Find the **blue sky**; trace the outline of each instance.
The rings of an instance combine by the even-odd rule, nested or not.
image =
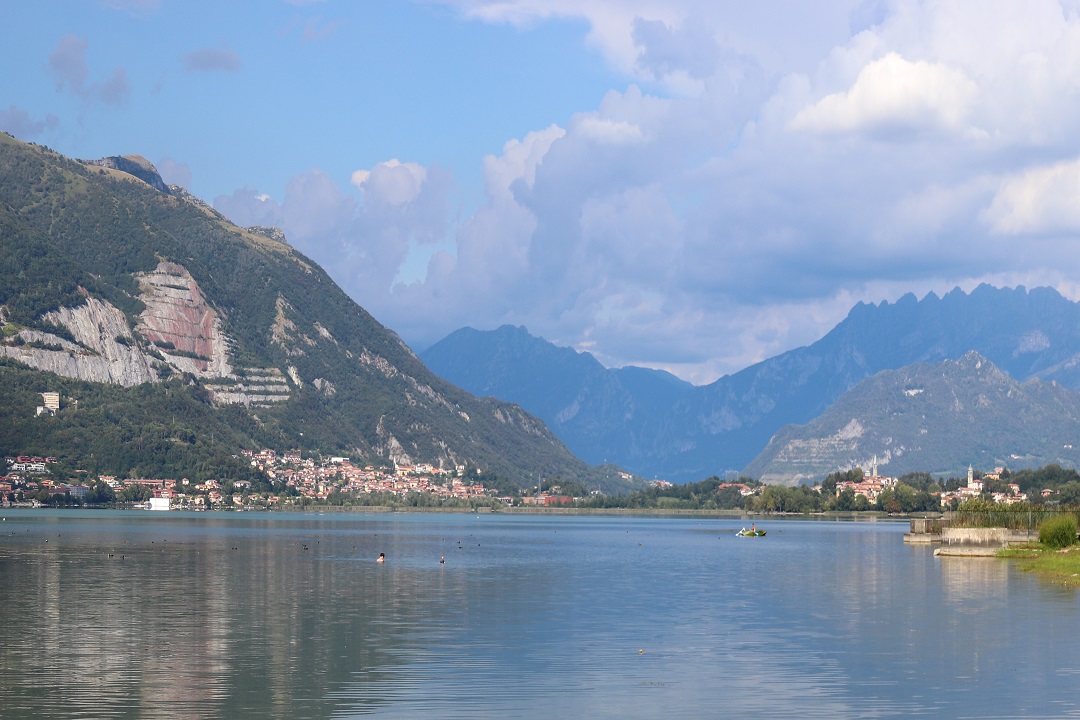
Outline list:
[[[77,158],[137,153],[241,225],[276,224],[375,317],[420,349],[462,326],[522,325],[555,343],[590,351],[606,364],[659,366],[699,384],[822,336],[856,303],[977,285],[1050,285],[1076,300],[1080,267],[1080,26],[1076,2],[908,2],[897,0],[762,1],[676,0],[503,0],[202,2],[195,0],[9,2],[0,34],[0,129]]]

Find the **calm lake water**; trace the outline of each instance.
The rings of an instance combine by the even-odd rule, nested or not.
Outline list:
[[[45,718],[715,718],[747,716],[817,718],[1080,718],[1080,595],[1017,572],[1005,561],[933,557],[931,547],[904,545],[900,523],[780,521],[765,523],[766,538],[737,538],[732,533],[745,523],[727,520],[483,515],[178,513],[0,510],[0,650],[0,719]]]

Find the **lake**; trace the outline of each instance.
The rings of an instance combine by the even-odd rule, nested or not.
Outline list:
[[[733,533],[747,523],[725,519],[472,514],[156,513],[133,511],[5,510],[0,524],[0,718],[655,718],[792,717],[805,718],[1080,718],[1080,603],[1078,592],[1043,583],[994,558],[934,558],[931,547],[903,544],[906,522],[782,521],[761,522],[766,538],[738,538]]]

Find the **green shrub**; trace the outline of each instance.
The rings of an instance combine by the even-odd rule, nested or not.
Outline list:
[[[1072,515],[1063,515],[1044,522],[1039,528],[1039,542],[1052,548],[1062,548],[1070,546],[1077,541],[1078,525],[1076,517]]]

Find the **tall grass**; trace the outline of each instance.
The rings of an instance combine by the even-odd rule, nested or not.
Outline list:
[[[960,506],[952,515],[951,527],[984,528],[997,527],[1011,529],[1033,531],[1052,519],[1064,517],[1071,518],[1075,525],[1080,517],[1080,509],[1069,507],[1053,507],[1035,506],[1027,504],[1004,505],[982,500],[971,500]]]

